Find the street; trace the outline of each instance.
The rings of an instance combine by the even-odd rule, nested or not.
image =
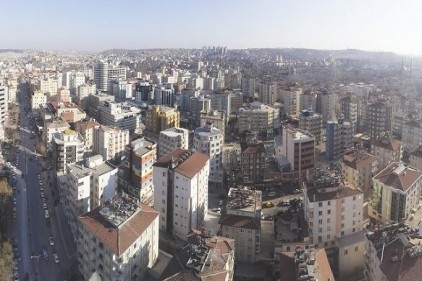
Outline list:
[[[14,193],[17,198],[17,222],[15,226],[14,236],[18,238],[19,244],[19,249],[22,260],[19,266],[20,274],[20,280],[25,280],[26,273],[30,280],[38,281],[51,280],[64,280],[68,279],[69,274],[75,263],[75,245],[71,236],[68,224],[63,212],[61,205],[56,206],[51,187],[57,189],[53,183],[50,188],[50,182],[55,180],[53,176],[48,177],[47,172],[43,172],[42,163],[36,160],[35,153],[35,138],[31,138],[33,126],[29,114],[26,114],[24,109],[29,106],[29,93],[26,85],[20,86],[20,106],[21,112],[19,120],[21,141],[19,152],[16,156],[18,160],[11,165],[17,165],[18,191]],[[39,174],[41,177],[44,197],[48,207],[49,215],[49,224],[45,216],[45,211],[43,207],[43,198],[41,198],[41,187],[38,180]],[[58,255],[59,263],[55,263],[53,256],[54,252]],[[48,260],[43,258],[42,251],[46,250],[48,254]],[[51,245],[48,237],[53,236],[54,245]],[[59,195],[55,192],[55,196]]]

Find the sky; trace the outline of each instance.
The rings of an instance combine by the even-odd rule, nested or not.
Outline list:
[[[245,48],[288,48],[345,49],[349,48],[366,50],[391,51],[403,54],[422,55],[422,1],[418,0],[248,0],[215,0],[209,1],[193,0],[127,0],[123,1],[95,0],[0,0],[0,22],[2,26],[0,34],[0,48],[99,51],[114,48],[139,49],[148,48],[200,48],[204,46],[226,46],[230,49]]]

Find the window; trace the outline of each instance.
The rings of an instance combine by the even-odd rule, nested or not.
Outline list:
[[[322,207],[323,205],[323,203],[321,202],[319,202],[319,207]]]
[[[321,219],[318,221],[320,225],[321,223],[322,225],[322,219]]]
[[[319,211],[319,216],[322,216],[322,211]]]
[[[344,250],[344,255],[348,255],[348,250]]]
[[[355,246],[355,252],[357,252],[359,248],[358,246]]]
[[[327,210],[327,214],[330,215],[331,214],[331,210]]]
[[[353,201],[356,201],[356,196],[353,196]]]
[[[341,236],[344,236],[344,231],[341,231]]]
[[[331,205],[331,201],[329,201],[327,203],[329,207]]]

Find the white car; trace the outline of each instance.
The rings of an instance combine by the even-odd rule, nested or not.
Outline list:
[[[49,238],[49,242],[51,246],[54,246],[55,242],[54,244],[54,240],[53,236],[50,236]]]
[[[40,194],[41,198],[44,198],[45,196],[44,192],[41,192]]]
[[[53,255],[54,262],[57,264],[59,263],[59,259],[57,254],[55,252]]]

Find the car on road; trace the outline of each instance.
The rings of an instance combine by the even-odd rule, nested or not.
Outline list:
[[[42,202],[45,203],[47,203],[46,198],[42,198]]]
[[[270,201],[266,201],[268,202],[264,202],[262,205],[262,208],[269,208],[274,207],[274,203]]]
[[[38,174],[38,179],[41,180],[41,176],[42,175]]]
[[[44,192],[41,192],[40,194],[41,198],[45,198],[45,196]]]
[[[44,190],[42,186],[40,186],[40,191],[43,192],[44,192]]]
[[[57,254],[55,252],[53,255],[54,262],[57,264],[59,263],[59,258]]]
[[[42,256],[46,262],[47,260],[48,262],[48,253],[46,249],[43,249],[42,252]]]
[[[54,246],[55,242],[54,244],[54,240],[53,236],[50,235],[49,238],[49,242],[51,246]]]
[[[46,210],[48,209],[48,207],[46,203],[43,203],[43,209]]]
[[[49,219],[50,215],[49,217],[49,213],[48,210],[45,210],[45,218],[48,219]]]
[[[13,281],[19,281],[19,277],[18,276],[14,276],[14,277]]]
[[[13,204],[16,205],[16,198],[13,198]]]

